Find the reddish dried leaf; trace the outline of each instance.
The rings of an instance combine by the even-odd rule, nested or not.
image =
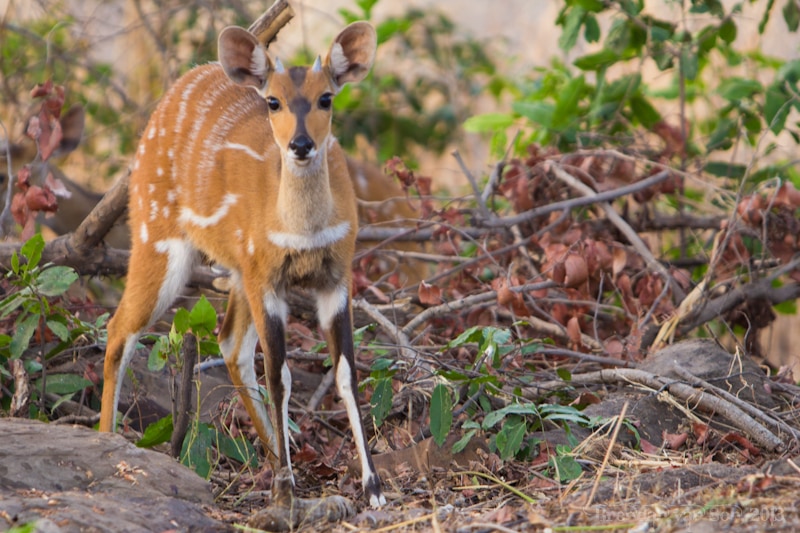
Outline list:
[[[54,116],[47,116],[43,110],[40,114],[40,123],[41,133],[37,139],[40,155],[43,161],[47,161],[59,147],[63,136],[60,121]]]
[[[578,317],[572,316],[568,321],[566,327],[567,331],[567,335],[570,340],[575,346],[580,347],[582,344],[580,323]]]
[[[573,288],[585,283],[589,275],[589,270],[586,259],[576,254],[569,254],[564,261],[565,273],[565,277],[564,282],[565,286]]]
[[[703,445],[711,435],[710,427],[706,424],[698,422],[694,422],[692,425],[692,432],[695,436],[698,444]]]
[[[749,452],[753,456],[760,456],[760,450],[751,443],[748,439],[741,435],[737,433],[731,432],[724,435],[721,440],[724,442],[730,443],[737,444]]]
[[[30,185],[31,171],[31,166],[26,164],[18,171],[17,176],[17,186],[21,191],[26,192]]]
[[[665,430],[662,434],[662,438],[666,447],[673,450],[677,450],[685,444],[688,439],[689,435],[687,432],[684,432],[679,434],[675,434],[667,433]]]
[[[639,440],[642,451],[648,454],[655,455],[660,454],[660,448],[654,445],[647,440],[643,438]]]
[[[590,392],[582,392],[576,399],[572,401],[569,405],[581,408],[585,407],[589,405],[597,404],[601,403],[601,399],[595,394]]]
[[[312,463],[318,459],[318,454],[316,450],[306,442],[304,442],[302,447],[293,454],[292,459],[294,463]]]
[[[19,192],[14,194],[12,201],[11,211],[14,219],[17,223],[21,225],[25,224],[28,218],[29,210],[26,201],[24,193]]]
[[[54,194],[49,189],[33,185],[25,192],[25,200],[28,207],[31,211],[35,211],[56,212],[58,205],[57,200]]]
[[[419,284],[418,294],[420,302],[425,305],[438,305],[441,301],[441,289],[437,286],[429,284],[423,280]]]

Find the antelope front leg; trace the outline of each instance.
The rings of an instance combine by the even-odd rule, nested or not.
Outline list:
[[[328,339],[329,351],[333,361],[338,391],[345,405],[362,468],[362,486],[371,506],[380,507],[386,503],[380,478],[376,470],[369,451],[366,433],[362,423],[358,402],[357,378],[355,369],[353,337],[349,290],[346,285],[329,292],[319,292],[318,297],[318,309],[319,321]]]

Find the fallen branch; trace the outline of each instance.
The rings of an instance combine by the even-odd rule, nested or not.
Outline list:
[[[573,386],[577,385],[630,384],[642,386],[654,391],[665,391],[684,403],[692,404],[695,408],[721,416],[747,435],[761,447],[771,452],[782,450],[786,446],[781,439],[731,402],[676,380],[664,378],[640,369],[613,368],[582,374],[573,374],[568,382],[559,380],[537,384],[531,388],[549,390],[567,385]],[[528,397],[533,391],[525,391],[524,397]]]

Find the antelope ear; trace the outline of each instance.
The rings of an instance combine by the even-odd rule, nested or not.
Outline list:
[[[345,83],[361,81],[368,73],[372,66],[377,46],[377,37],[374,28],[367,22],[359,21],[349,25],[336,37],[331,46],[325,61],[325,65],[330,71],[333,81],[337,88],[341,88]]]
[[[265,89],[269,75],[273,69],[272,64],[264,48],[258,41],[254,35],[242,28],[233,26],[228,26],[220,34],[218,42],[218,54],[219,60],[226,74],[231,80],[240,85],[252,87],[260,91]]]

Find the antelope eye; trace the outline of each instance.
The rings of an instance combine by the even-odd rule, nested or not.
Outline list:
[[[281,105],[278,99],[274,97],[271,96],[266,98],[268,107],[271,111],[276,111],[280,110],[281,106]]]
[[[332,104],[332,93],[326,93],[319,97],[318,103],[319,107],[326,110],[330,109]]]

